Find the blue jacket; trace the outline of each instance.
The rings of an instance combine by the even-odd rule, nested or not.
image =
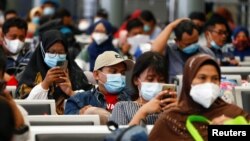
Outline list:
[[[76,95],[72,96],[67,100],[65,108],[64,114],[79,114],[79,110],[85,106],[90,105],[94,106],[95,107],[99,107],[105,109],[106,109],[106,102],[104,97],[102,93],[95,88],[92,89],[84,92],[77,93]],[[128,94],[124,91],[122,91],[118,96],[118,101],[130,101],[131,99],[129,94]]]

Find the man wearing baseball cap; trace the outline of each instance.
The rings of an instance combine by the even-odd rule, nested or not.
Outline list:
[[[134,64],[132,60],[127,59],[123,59],[121,55],[116,52],[112,51],[106,51],[99,55],[96,60],[95,63],[93,74],[94,79],[97,81],[97,88],[94,88],[88,91],[82,92],[70,97],[67,101],[65,110],[65,114],[84,114],[89,113],[89,109],[98,107],[106,110],[109,112],[111,112],[116,102],[121,101],[126,101],[130,100],[130,95],[125,92],[125,84],[126,86],[125,77],[125,72],[132,69]]]

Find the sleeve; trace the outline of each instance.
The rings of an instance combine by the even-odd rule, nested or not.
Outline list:
[[[37,99],[48,99],[48,93],[49,89],[47,90],[43,89],[41,85],[41,83],[40,83],[34,87],[31,91],[26,99],[28,100]]]
[[[110,119],[111,120],[115,122],[119,125],[127,125],[130,121],[125,117],[127,117],[125,113],[124,103],[119,102],[114,106],[114,110],[113,108],[112,113]]]
[[[75,95],[70,97],[67,101],[65,107],[64,114],[67,115],[79,115],[79,112],[81,108],[78,103],[77,100],[78,102],[77,98],[78,94]]]

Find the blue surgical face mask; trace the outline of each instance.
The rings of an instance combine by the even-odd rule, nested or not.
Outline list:
[[[162,84],[160,83],[144,82],[141,82],[141,88],[140,92],[143,99],[147,101],[148,101],[155,97],[158,93],[162,91]]]
[[[151,29],[152,28],[148,25],[144,25],[143,28],[144,32],[149,32]]]
[[[110,93],[113,94],[117,94],[122,91],[125,87],[125,76],[124,76],[120,74],[105,74],[107,78],[107,80],[104,84],[105,89]]]
[[[197,51],[199,47],[199,45],[195,43],[196,44],[192,44],[188,46],[187,46],[181,50],[183,51],[183,52],[187,54],[191,54]]]
[[[53,15],[55,12],[55,8],[51,7],[47,7],[43,10],[43,14],[46,15]]]
[[[37,26],[39,24],[40,18],[39,16],[36,16],[32,18],[32,23],[36,24]]]
[[[220,49],[221,47],[217,45],[215,41],[213,39],[210,43],[211,47],[215,48],[216,49]]]
[[[65,61],[66,59],[66,54],[57,54],[45,53],[45,55],[44,62],[51,68],[56,66],[57,64],[57,62],[61,61]],[[54,57],[51,57],[52,56]]]

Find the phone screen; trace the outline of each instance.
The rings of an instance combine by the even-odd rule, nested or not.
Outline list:
[[[67,60],[65,61],[59,61],[57,62],[57,66],[60,66],[60,68],[63,68],[61,69],[66,70],[68,65],[68,61]]]
[[[163,84],[162,91],[164,90],[168,90],[169,92],[174,91],[176,91],[176,84]],[[169,93],[167,94],[163,97],[163,99],[167,98],[171,98],[173,96],[169,94]]]
[[[163,84],[162,90],[176,91],[176,85],[174,84]]]

